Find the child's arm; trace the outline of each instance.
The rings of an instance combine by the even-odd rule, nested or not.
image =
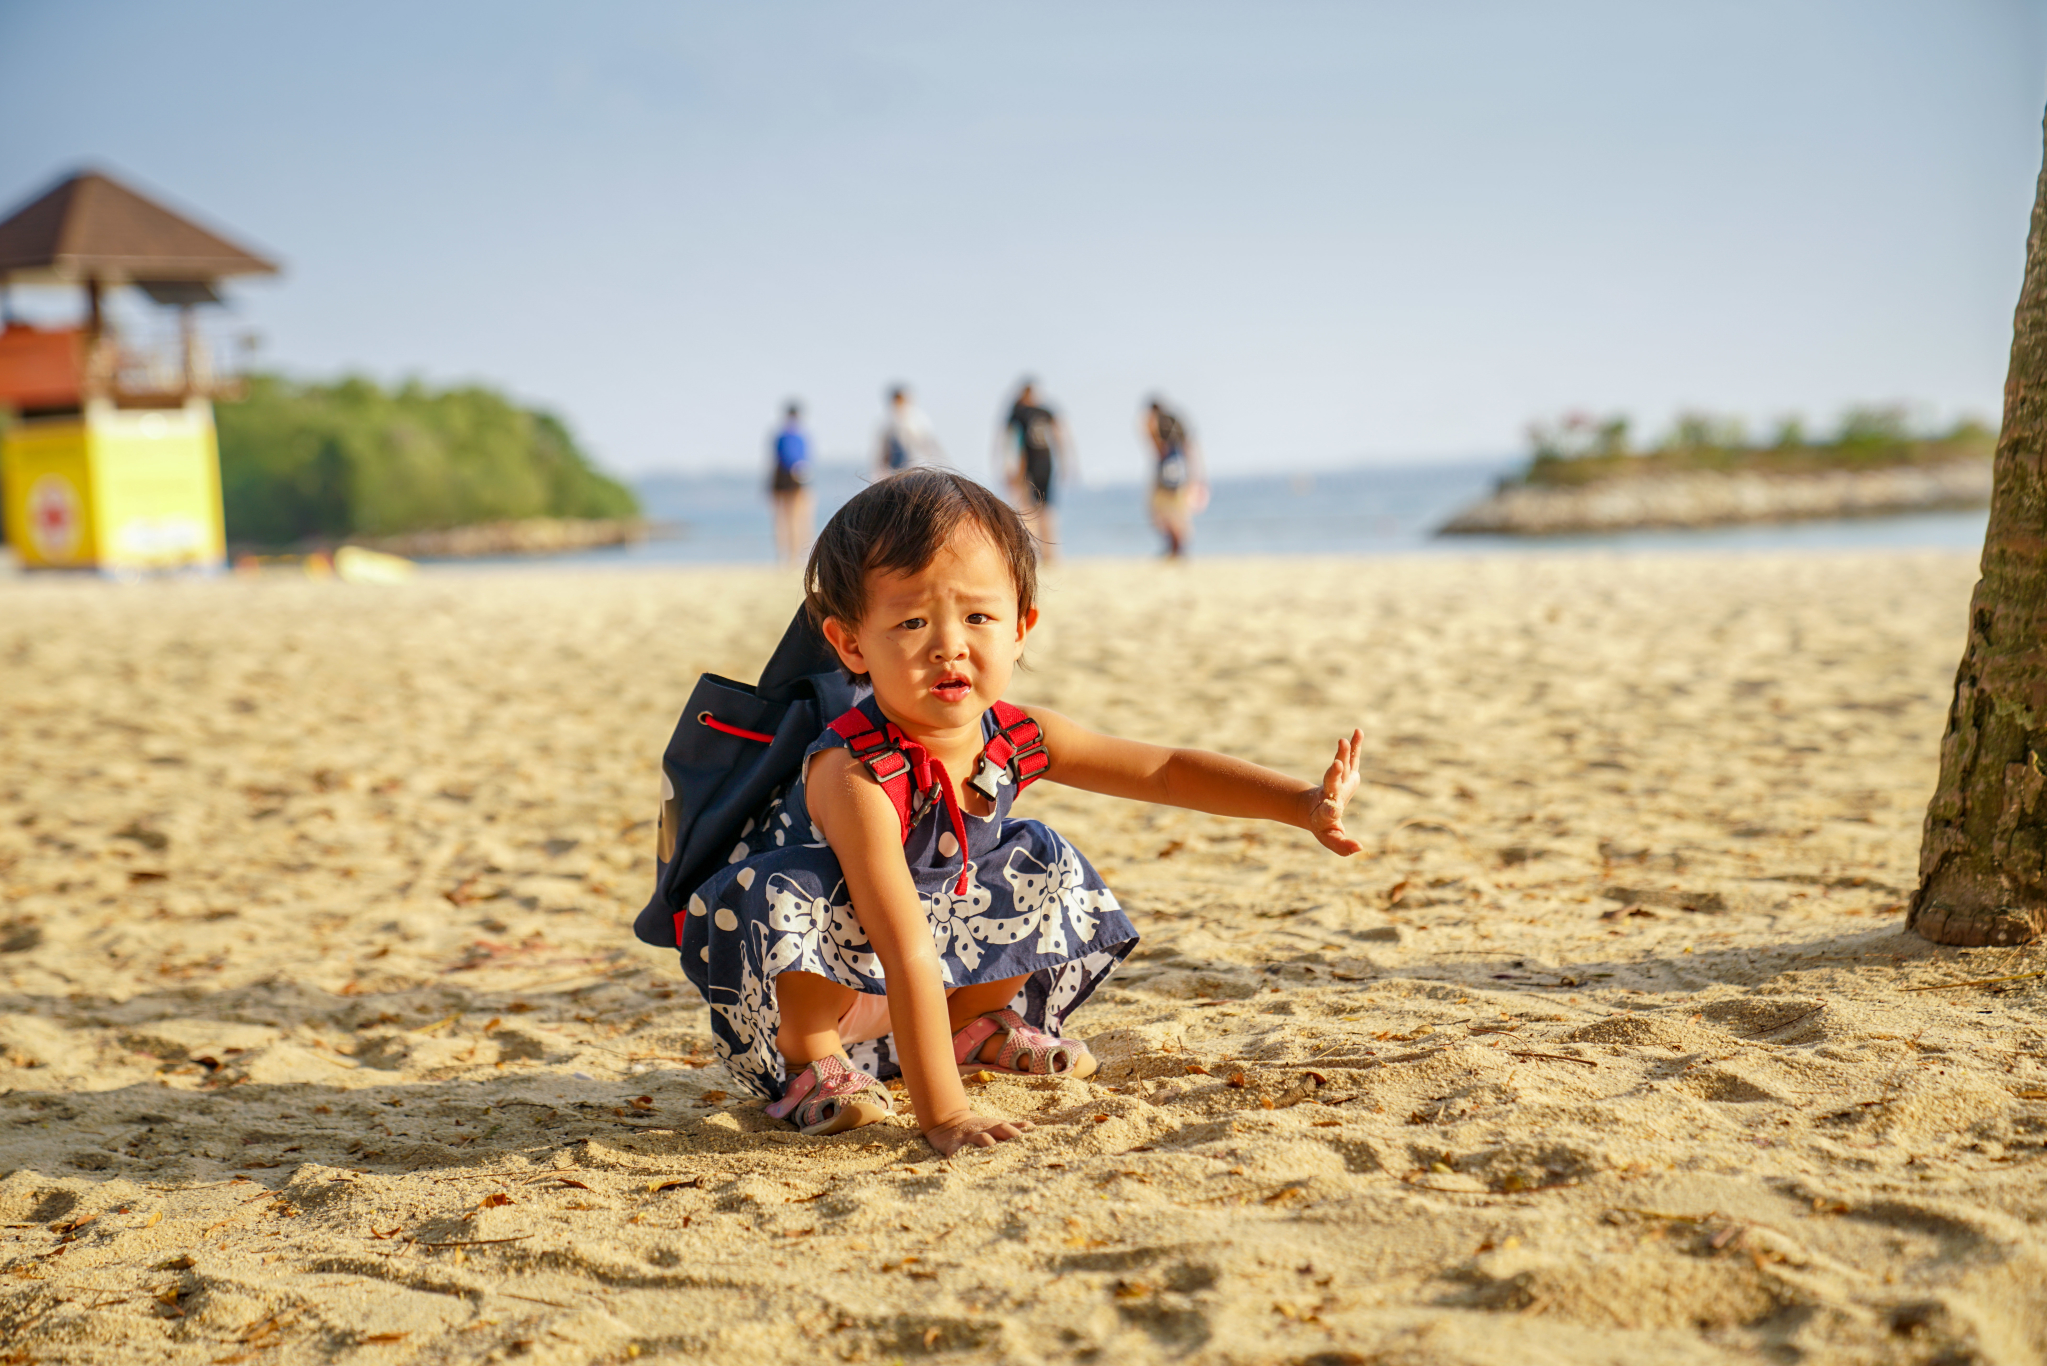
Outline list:
[[[1344,807],[1359,785],[1358,754],[1363,739],[1360,730],[1337,742],[1335,756],[1320,784],[1310,784],[1256,764],[1210,751],[1165,747],[1095,733],[1044,707],[1025,707],[1025,711],[1041,725],[1047,750],[1055,757],[1045,777],[1083,790],[1229,816],[1269,819],[1309,831],[1329,850],[1348,857],[1363,847],[1346,833],[1342,821]]]
[[[1018,1135],[1028,1124],[989,1119],[975,1113],[968,1103],[954,1060],[946,997],[929,922],[904,857],[899,818],[886,793],[866,769],[841,748],[823,751],[810,762],[808,806],[838,861],[857,917],[882,964],[897,1051],[920,1127],[934,1148],[947,1155],[966,1145],[987,1146]]]

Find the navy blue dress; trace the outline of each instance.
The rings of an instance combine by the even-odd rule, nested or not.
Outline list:
[[[1005,773],[991,815],[963,814],[967,834],[965,891],[958,890],[963,855],[943,803],[930,792],[917,794],[904,855],[925,907],[947,989],[1018,976],[1028,979],[1011,1004],[1029,1023],[1057,1036],[1066,1020],[1134,947],[1138,937],[1117,901],[1091,865],[1064,838],[1041,822],[1008,816],[1018,790]],[[764,1098],[780,1098],[787,1072],[775,1042],[779,1020],[772,979],[781,971],[807,971],[868,994],[885,994],[884,970],[856,916],[836,857],[807,813],[806,786],[811,756],[847,741],[829,729],[808,749],[800,777],[747,826],[724,867],[699,887],[688,903],[680,944],[683,970],[711,1006],[715,1048],[739,1084]],[[892,1035],[848,1047],[855,1066],[883,1080],[900,1073]],[[877,729],[887,729],[884,716],[871,696],[858,705]],[[982,718],[984,739],[993,737],[997,725],[991,711]]]

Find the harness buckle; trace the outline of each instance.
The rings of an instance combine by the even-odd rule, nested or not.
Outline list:
[[[996,762],[990,757],[984,756],[977,765],[975,771],[966,784],[991,803],[998,802],[1001,779],[1007,767]]]
[[[1009,760],[1008,767],[1020,791],[1045,773],[1050,767],[1050,756],[1044,745],[1042,731],[1035,722],[1027,719],[1015,728],[1029,736],[1025,743],[1015,748]]]
[[[866,765],[875,779],[884,784],[909,773],[912,766],[907,756],[899,749],[884,746],[879,753],[875,753],[870,757],[856,754]],[[884,773],[884,765],[891,759],[895,766]]]

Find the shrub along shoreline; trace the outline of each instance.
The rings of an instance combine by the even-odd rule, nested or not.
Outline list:
[[[359,376],[323,384],[255,374],[241,398],[216,405],[228,540],[240,546],[276,548],[347,541],[382,542],[409,534],[540,519],[605,522],[613,539],[628,539],[640,509],[630,488],[597,469],[559,417],[522,406],[481,385],[433,389],[412,381],[390,390]]]
[[[1520,474],[1503,479],[1492,494],[1460,510],[1437,534],[1549,535],[1851,517],[1987,506],[1996,434],[1980,424],[1964,421],[1937,436],[1915,436],[1908,431],[1900,410],[1851,410],[1833,441],[1807,441],[1795,423],[1788,423],[1769,444],[1748,444],[1734,423],[1696,415],[1685,416],[1657,448],[1639,452],[1628,448],[1626,420],[1575,417],[1553,427],[1531,427],[1534,455]]]

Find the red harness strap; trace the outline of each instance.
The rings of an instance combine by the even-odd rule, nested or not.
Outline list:
[[[1020,791],[1045,774],[1051,762],[1043,743],[1042,731],[1036,722],[1014,705],[998,700],[992,706],[998,729],[984,749],[984,758],[997,768],[1005,770]],[[992,802],[998,795],[983,780],[983,774],[978,771],[969,783]]]
[[[866,766],[888,796],[900,820],[903,840],[907,840],[915,822],[914,797],[921,792],[943,803],[963,864],[953,894],[964,895],[968,879],[967,854],[968,836],[954,786],[942,763],[890,721],[879,731],[857,706],[832,721],[829,728],[846,740],[849,752]],[[998,700],[993,708],[999,730],[983,750],[983,759],[1006,771],[1020,790],[1043,775],[1051,763],[1038,725],[1015,706]],[[970,781],[992,803],[997,797],[978,771]]]
[[[886,734],[874,728],[864,712],[856,706],[833,720],[828,727],[846,740],[849,752],[864,764],[889,797],[897,812],[905,841],[914,823],[913,802],[914,792],[929,790],[929,760],[921,745],[909,740],[892,722],[886,723]],[[911,750],[924,762],[926,773],[916,775]],[[918,782],[913,790],[913,776]]]

